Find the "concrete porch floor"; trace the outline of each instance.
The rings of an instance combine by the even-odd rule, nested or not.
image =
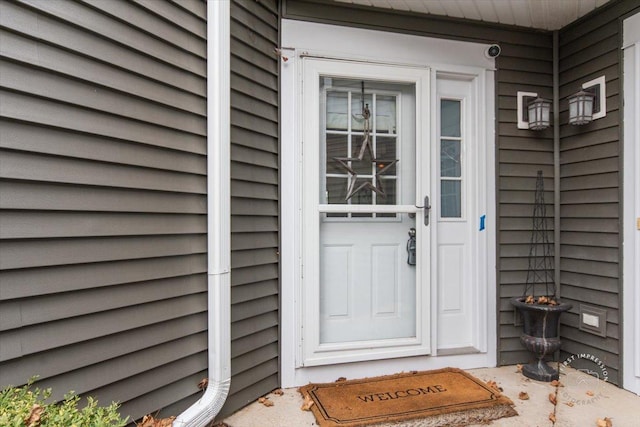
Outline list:
[[[504,427],[598,427],[598,420],[610,419],[613,427],[640,427],[640,397],[634,394],[580,371],[570,368],[563,368],[560,377],[561,387],[555,387],[548,383],[540,382],[528,379],[518,372],[516,366],[466,370],[477,378],[486,382],[494,381],[503,389],[503,393],[514,402],[518,416],[493,421],[490,425]],[[230,427],[294,427],[317,426],[312,412],[300,410],[303,400],[296,388],[283,390],[283,395],[271,394],[267,396],[274,406],[267,407],[260,403],[255,402],[222,421]],[[558,400],[556,406],[550,401],[549,394],[554,394]],[[520,392],[528,393],[529,400],[519,399]],[[405,423],[394,426],[411,427],[412,423]],[[555,424],[550,418],[550,414],[555,414]]]

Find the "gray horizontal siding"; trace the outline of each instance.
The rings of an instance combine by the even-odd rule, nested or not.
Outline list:
[[[199,398],[198,381],[207,376],[206,213],[206,3],[199,1],[102,1],[96,0],[0,1],[0,386],[23,383],[36,374],[42,387],[53,387],[55,399],[70,390],[95,396],[100,402],[121,401],[123,414],[138,418],[168,406],[174,415]]]
[[[279,43],[279,25],[278,4],[276,0],[247,1],[233,0],[231,4],[231,212],[231,303],[231,363],[232,377],[230,393],[219,416],[221,418],[279,387],[279,322],[279,171],[278,141],[279,133],[279,64],[274,52]]]
[[[620,18],[639,4],[631,1],[618,1],[565,28],[560,32],[561,162],[561,291],[563,300],[572,303],[574,307],[562,317],[561,333],[563,341],[562,356],[574,353],[590,353],[602,360],[608,367],[610,382],[619,383],[621,364],[621,247],[620,225],[621,217],[621,155],[620,126],[622,114],[620,102],[621,84],[620,47],[621,43]],[[566,97],[578,91],[583,83],[602,75],[606,78],[607,116],[584,126],[569,126]],[[606,310],[606,337],[601,337],[579,330],[579,312],[581,303]]]

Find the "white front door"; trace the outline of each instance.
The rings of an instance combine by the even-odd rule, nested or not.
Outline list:
[[[638,169],[640,162],[640,126],[637,119],[640,111],[640,12],[624,20],[623,26],[624,72],[624,235],[624,258],[623,279],[624,305],[623,309],[624,345],[623,351],[624,363],[623,386],[640,395],[640,202],[640,173]]]
[[[303,273],[305,284],[304,309],[304,366],[425,354],[430,350],[429,329],[429,238],[428,211],[420,207],[430,188],[429,150],[427,121],[416,120],[417,117],[428,116],[430,74],[426,67],[411,67],[311,58],[305,58],[303,67],[304,127],[303,183],[304,201],[304,250]]]
[[[416,183],[415,106],[415,85],[321,76],[320,159],[320,205],[328,205],[320,210],[320,343],[339,348],[358,346],[364,342],[414,339],[416,335],[416,263],[408,258],[407,244],[409,232],[415,233],[415,213],[373,212],[377,205],[387,209],[404,204],[414,204]],[[357,212],[363,207],[371,212]]]

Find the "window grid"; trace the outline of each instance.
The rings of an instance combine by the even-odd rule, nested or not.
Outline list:
[[[464,141],[462,135],[462,99],[440,98],[440,133],[439,137],[440,145],[439,149],[440,153],[440,218],[454,219],[463,217],[462,189],[463,185],[463,147]]]
[[[328,109],[328,100],[331,94],[347,92],[347,130],[329,129],[328,124],[325,120],[325,142],[331,134],[346,136],[348,157],[357,157],[357,153],[353,150],[359,150],[364,136],[364,131],[354,130],[352,125],[355,117],[362,116],[361,112],[355,110],[354,98],[353,94],[357,94],[357,105],[362,105],[360,91],[337,88],[333,88],[325,90],[325,102]],[[395,126],[393,130],[389,129],[388,132],[378,132],[378,92],[366,91],[364,96],[366,105],[368,102],[371,113],[369,134],[374,158],[378,156],[378,137],[395,138],[394,146],[396,147],[394,155],[398,152],[398,138],[397,127],[399,122],[398,95],[383,94],[383,96],[392,98],[395,105]],[[327,216],[345,218],[395,218],[397,214],[359,214],[350,212],[345,214],[331,214]],[[358,182],[364,182],[363,178],[369,180],[372,185],[376,185],[375,178],[375,164],[371,161],[368,173],[358,173]],[[346,180],[345,187],[351,184],[351,176],[347,173],[330,173],[325,171],[325,182],[332,178]],[[379,176],[383,186],[387,181],[394,181],[396,187],[393,196],[395,200],[397,196],[398,174],[396,168],[396,173]],[[364,189],[371,198],[371,205],[379,204],[377,192],[370,190]],[[343,204],[360,204],[352,202],[355,195],[351,199],[339,202]],[[331,203],[328,189],[325,195],[326,203]],[[327,162],[333,161],[327,152]],[[348,166],[353,166],[353,161],[348,161]],[[366,153],[364,159],[369,158]]]

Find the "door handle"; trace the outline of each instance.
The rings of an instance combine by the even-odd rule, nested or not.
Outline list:
[[[408,256],[407,261],[408,265],[416,266],[416,228],[410,228],[409,233],[409,239],[407,243],[407,248]]]
[[[430,216],[430,212],[431,208],[429,196],[425,196],[424,199],[424,225],[427,226],[429,225]]]
[[[429,220],[431,207],[430,202],[429,196],[425,196],[424,198],[424,202],[423,206],[416,206],[418,205],[414,206],[419,209],[424,209],[424,225],[427,226],[429,225]]]

